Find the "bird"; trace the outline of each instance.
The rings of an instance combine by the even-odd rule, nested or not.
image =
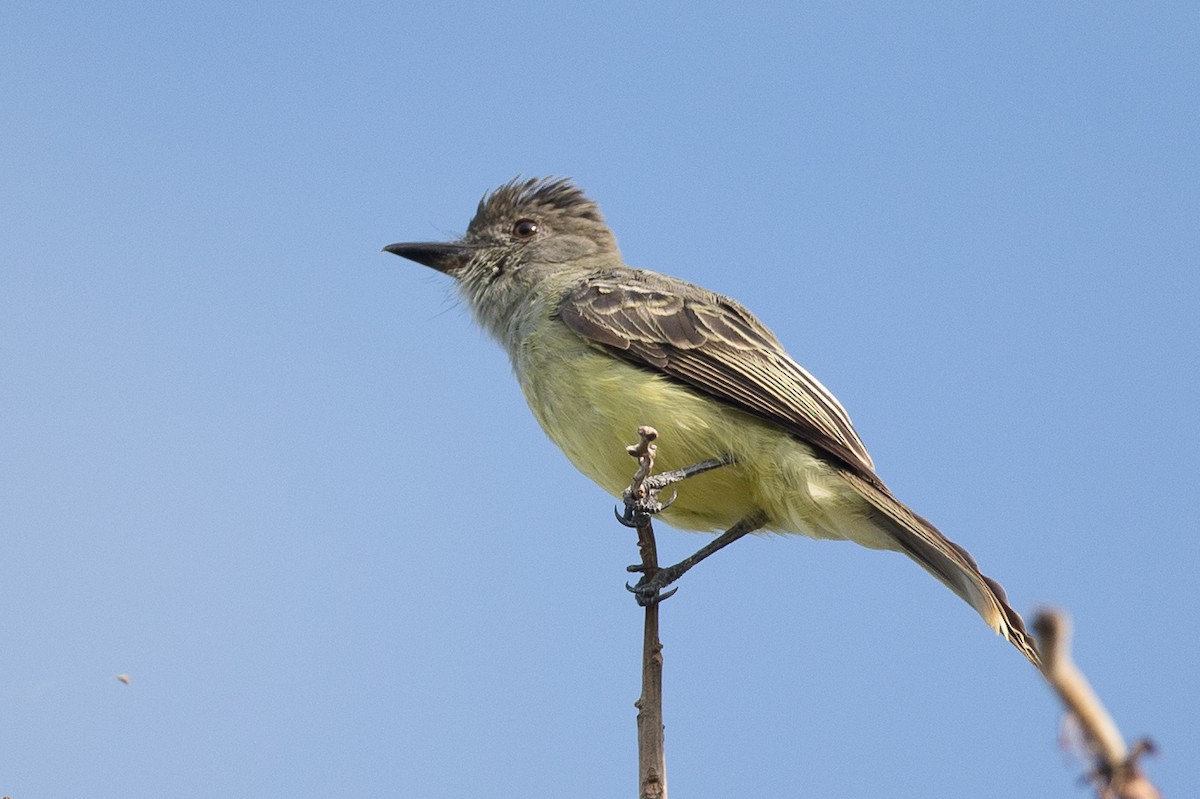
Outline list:
[[[674,502],[661,511],[662,518],[677,529],[720,533],[701,553],[638,583],[639,599],[653,601],[699,559],[750,532],[772,532],[854,542],[871,549],[902,552],[953,591],[1036,666],[1040,663],[1036,643],[999,583],[983,574],[970,554],[898,499],[884,483],[843,406],[826,387],[790,356],[773,332],[737,301],[676,277],[628,266],[597,204],[568,178],[517,178],[483,195],[464,235],[452,241],[394,243],[383,250],[450,275],[474,318],[507,352],[515,375],[537,422],[573,465],[609,493],[620,497],[632,472],[624,447],[638,425],[654,426],[662,444],[657,465],[666,471],[714,459],[723,464],[678,484]]]

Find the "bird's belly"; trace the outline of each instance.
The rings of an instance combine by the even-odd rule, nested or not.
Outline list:
[[[614,496],[622,495],[637,465],[624,448],[638,441],[637,426],[650,425],[659,432],[655,472],[670,470],[715,458],[731,458],[735,463],[691,478],[673,486],[679,496],[661,518],[679,529],[710,531],[727,528],[753,512],[766,512],[768,530],[802,533],[819,538],[851,538],[861,508],[856,496],[828,465],[814,456],[812,450],[782,429],[693,390],[683,384],[593,349],[563,329],[552,347],[532,337],[514,365],[530,407],[544,430],[578,469]]]

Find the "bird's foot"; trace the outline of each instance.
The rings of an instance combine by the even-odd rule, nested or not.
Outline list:
[[[627,567],[627,571],[636,573],[642,572],[643,576],[636,585],[626,584],[626,588],[634,595],[638,605],[644,607],[655,605],[675,594],[678,588],[673,588],[663,594],[662,590],[677,580],[682,575],[683,570],[673,567],[658,569],[650,579],[645,576],[645,567],[639,563]]]
[[[626,490],[624,497],[624,511],[614,506],[614,513],[617,519],[622,525],[632,528],[637,528],[643,526],[649,522],[653,516],[670,507],[674,502],[677,496],[674,492],[665,502],[658,501],[659,488],[649,488],[642,497],[636,497]]]

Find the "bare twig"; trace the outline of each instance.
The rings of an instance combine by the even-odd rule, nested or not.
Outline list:
[[[662,645],[659,639],[659,603],[655,602],[645,606],[642,667],[642,692],[635,705],[638,709],[637,722],[639,758],[639,799],[667,799],[667,784],[665,766],[664,730],[662,711]],[[638,460],[638,466],[626,496],[628,514],[630,505],[647,498],[646,480],[652,471],[656,448],[653,442],[658,433],[651,426],[638,427],[639,444],[627,448],[627,452]],[[650,513],[639,513],[636,517],[639,548],[642,560],[641,571],[648,578],[652,578],[659,569]]]
[[[1147,738],[1136,742],[1131,751],[1126,745],[1115,723],[1071,657],[1070,650],[1071,622],[1065,613],[1055,610],[1044,610],[1036,616],[1033,623],[1043,660],[1042,672],[1071,715],[1077,720],[1093,760],[1093,771],[1087,775],[1096,787],[1099,799],[1159,799],[1161,795],[1157,789],[1142,773],[1139,767],[1139,758],[1147,752],[1154,753],[1153,745]]]
[[[657,446],[653,444],[658,435],[656,428],[644,425],[637,428],[637,433],[640,439],[638,444],[626,447],[627,453],[638,460],[638,467],[632,479],[629,492],[634,497],[640,499],[646,496],[645,480],[652,472]]]

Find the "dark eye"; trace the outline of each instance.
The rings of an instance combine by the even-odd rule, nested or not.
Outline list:
[[[527,239],[531,238],[537,233],[539,228],[537,223],[533,219],[524,218],[515,222],[512,229],[512,234],[515,238],[522,239]]]

